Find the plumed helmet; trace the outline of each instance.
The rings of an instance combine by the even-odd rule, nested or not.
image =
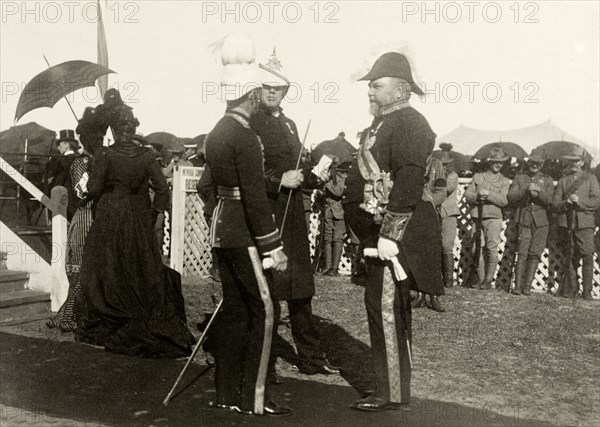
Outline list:
[[[229,34],[215,44],[214,52],[219,54],[223,67],[221,77],[221,88],[224,99],[228,101],[238,99],[246,94],[256,88],[261,87],[262,81],[258,65],[255,60],[255,47],[253,42],[247,34],[238,32]]]

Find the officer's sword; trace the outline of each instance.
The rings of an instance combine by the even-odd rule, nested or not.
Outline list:
[[[174,392],[186,371],[193,360],[203,341],[210,327],[221,307],[223,300],[221,300],[218,304],[196,345],[185,366],[174,384],[166,397],[163,401],[163,405],[167,406]]]
[[[288,192],[288,197],[285,210],[280,229],[280,237],[283,236],[283,232],[290,203],[292,194],[294,189],[290,189],[289,194]],[[295,170],[298,170],[302,156],[309,129],[311,124],[311,120],[309,120],[304,136],[302,143],[302,147],[301,148],[298,156]]]

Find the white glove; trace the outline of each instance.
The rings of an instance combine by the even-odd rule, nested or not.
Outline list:
[[[286,270],[287,266],[288,259],[282,249],[279,249],[272,252],[269,257],[262,259],[263,270],[271,269],[271,268],[277,271],[281,271],[282,272]]]
[[[282,175],[281,182],[281,186],[291,189],[295,189],[301,185],[304,179],[303,174],[301,170],[289,170]]]
[[[377,247],[379,258],[383,260],[388,260],[398,255],[399,251],[398,244],[396,241],[383,237],[379,237]]]

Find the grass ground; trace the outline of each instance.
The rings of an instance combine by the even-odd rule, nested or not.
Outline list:
[[[442,299],[447,311],[441,314],[423,307],[413,311],[413,371],[412,390],[415,397],[441,402],[456,403],[487,411],[524,420],[543,420],[558,425],[600,426],[600,303],[556,298],[546,294],[535,294],[530,297],[515,296],[493,290],[483,291],[452,287]],[[349,277],[329,278],[317,277],[313,311],[320,323],[326,348],[332,362],[343,368],[341,376],[303,375],[294,370],[289,356],[292,342],[289,325],[284,321],[279,330],[284,342],[277,347],[284,356],[278,360],[277,369],[280,376],[351,386],[359,392],[373,387],[374,375],[371,369],[368,328],[363,301],[364,288],[351,282]],[[186,278],[183,285],[190,328],[198,335],[195,325],[215,308],[211,300],[211,281]],[[57,340],[72,341],[72,335],[45,328],[45,321],[2,327],[1,331]],[[441,403],[439,407],[421,408],[437,425],[444,425],[444,417],[452,417]],[[199,353],[197,360],[202,364],[204,356]]]
[[[447,311],[441,314],[423,307],[413,311],[413,395],[422,398],[462,404],[526,420],[543,420],[559,425],[600,426],[600,303],[558,298],[545,294],[535,294],[529,297],[515,296],[494,290],[484,291],[452,287],[442,299]],[[364,289],[347,278],[317,277],[313,310],[320,322],[325,343],[332,362],[344,368],[341,376],[306,376],[295,371],[286,357],[278,361],[278,371],[281,376],[307,379],[338,384],[349,384],[359,391],[372,387],[374,379],[370,361],[368,326],[363,301]],[[209,281],[187,279],[184,288],[191,325],[212,309],[210,294],[211,285]],[[287,343],[292,343],[289,325],[284,322],[278,331]],[[427,408],[439,416],[443,426],[444,408]]]

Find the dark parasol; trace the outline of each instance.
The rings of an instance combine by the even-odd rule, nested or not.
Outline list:
[[[82,88],[95,85],[95,82],[100,76],[114,72],[109,69],[100,65],[91,62],[79,60],[63,62],[62,63],[51,67],[37,75],[26,85],[19,99],[15,115],[15,122],[28,112],[38,108],[45,107],[51,108],[62,98],[70,93]]]
[[[314,163],[317,164],[323,155],[327,155],[330,157],[337,157],[339,160],[338,164],[350,162],[353,160],[353,156],[357,149],[348,141],[342,136],[338,136],[337,138],[319,143],[311,152],[311,157]]]
[[[527,152],[521,147],[518,144],[510,142],[495,142],[484,145],[472,156],[477,159],[483,160],[487,159],[490,155],[492,149],[496,147],[500,147],[504,152],[507,156],[516,158],[521,159],[527,157]]]
[[[0,133],[0,155],[8,162],[13,165],[19,164],[23,161],[25,153],[30,156],[30,160],[34,160],[38,163],[45,163],[50,152],[55,135],[55,132],[42,126],[35,122],[31,122],[25,124],[14,126]]]
[[[548,160],[562,160],[563,156],[571,153],[573,147],[579,145],[571,142],[565,141],[550,141],[539,146],[534,149],[534,151],[539,152]],[[593,158],[591,154],[586,150],[584,148],[584,161],[589,164]]]

